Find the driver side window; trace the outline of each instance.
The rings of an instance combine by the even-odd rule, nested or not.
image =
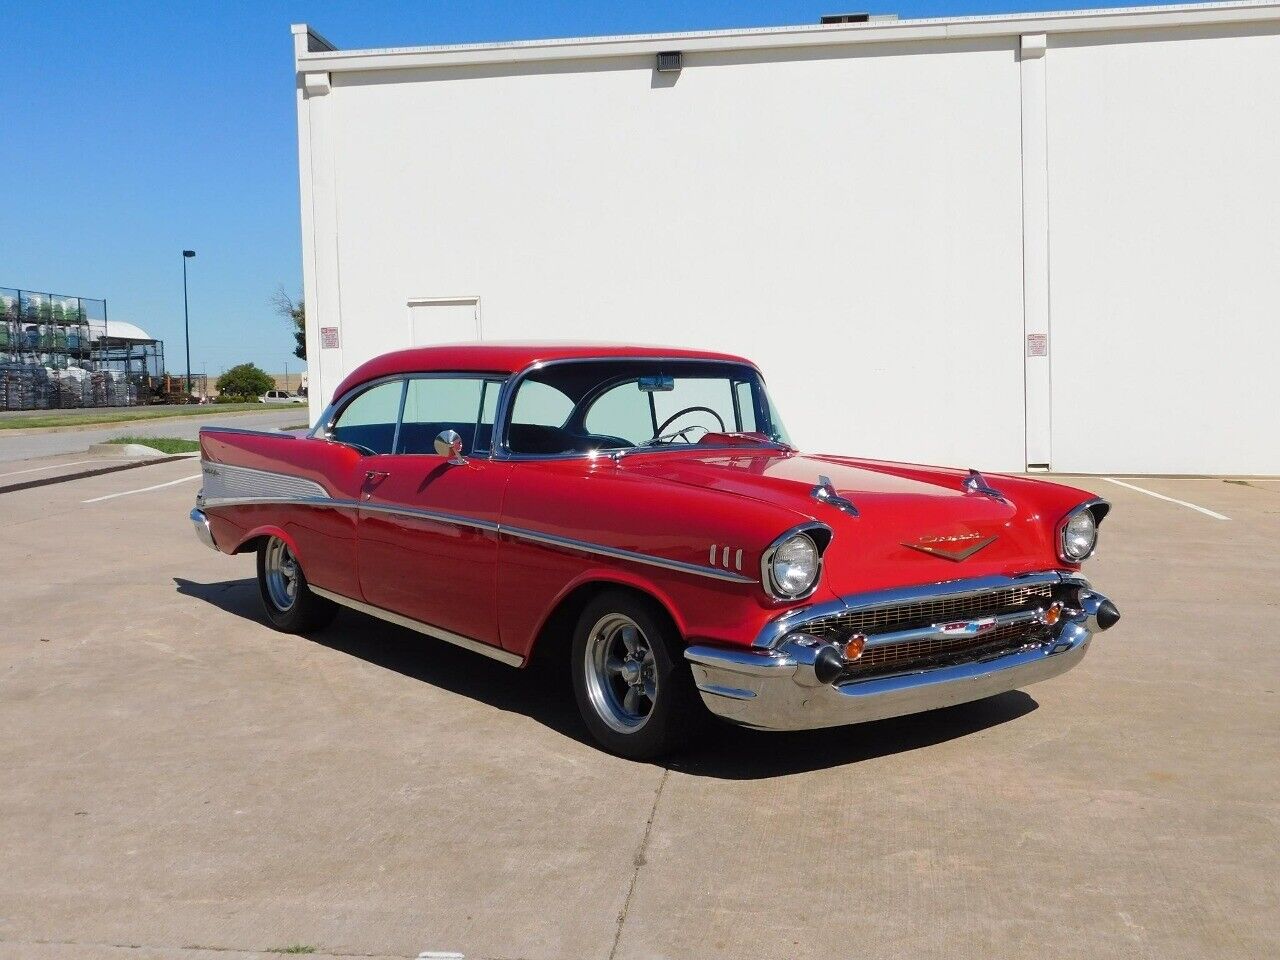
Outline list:
[[[342,410],[330,432],[331,439],[379,454],[387,454],[392,452],[400,411],[404,380],[394,380],[374,387],[361,393]]]

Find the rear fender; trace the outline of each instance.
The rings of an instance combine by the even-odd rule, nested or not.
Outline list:
[[[268,537],[277,537],[285,542],[298,562],[305,570],[305,559],[303,555],[298,549],[295,539],[281,527],[273,524],[265,524],[254,528],[247,532],[237,543],[231,553],[236,554],[243,552],[248,545],[261,538]]]

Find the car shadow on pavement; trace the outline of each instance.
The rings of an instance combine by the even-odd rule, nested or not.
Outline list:
[[[689,749],[660,763],[669,769],[690,775],[733,780],[762,779],[839,766],[938,744],[1009,722],[1036,710],[1039,704],[1025,692],[1015,691],[971,703],[915,715],[844,727],[784,733],[754,731],[716,721]],[[567,676],[535,665],[523,671],[382,621],[343,608],[331,625],[309,636],[313,642],[508,712],[520,713],[571,739],[593,745],[580,719]],[[204,601],[230,613],[265,625],[255,578],[205,583],[174,577],[177,593]]]

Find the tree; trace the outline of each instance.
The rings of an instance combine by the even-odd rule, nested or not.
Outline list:
[[[244,363],[231,368],[221,375],[216,383],[220,395],[231,397],[257,398],[269,390],[275,389],[275,383],[269,375],[252,363]]]
[[[296,304],[281,285],[271,300],[272,306],[278,314],[292,325],[296,343],[294,353],[299,359],[306,360],[306,342],[304,301],[300,297]]]

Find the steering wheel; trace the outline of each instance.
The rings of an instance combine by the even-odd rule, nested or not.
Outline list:
[[[713,409],[705,406],[696,405],[681,409],[664,421],[655,432],[654,439],[664,438],[666,428],[680,417],[693,412],[704,412],[709,414],[717,420],[721,433],[728,432],[723,418]],[[680,435],[686,431],[679,431]]]

